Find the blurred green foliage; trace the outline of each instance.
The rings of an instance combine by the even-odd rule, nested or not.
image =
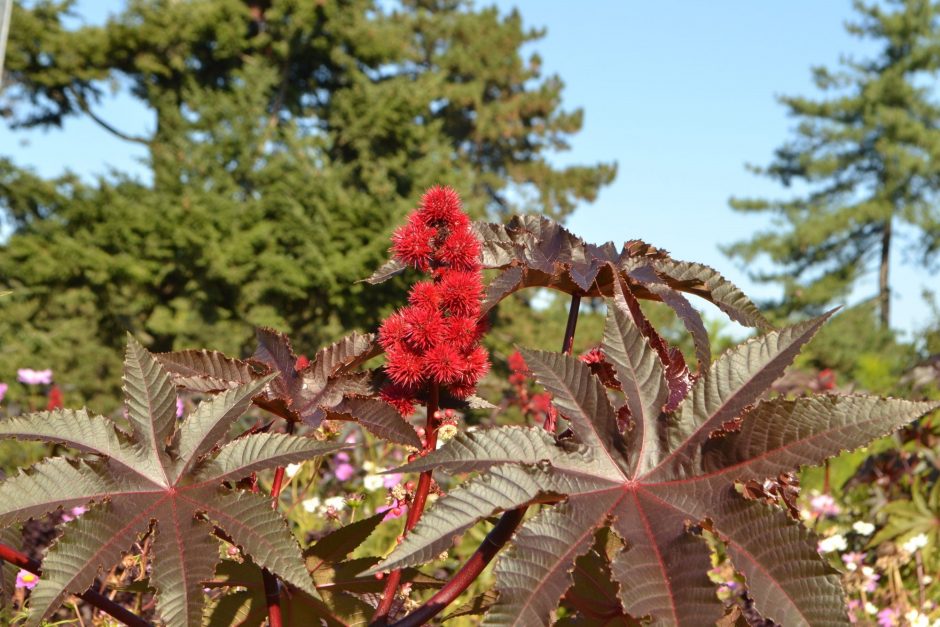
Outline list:
[[[903,241],[906,253],[929,268],[940,249],[940,210],[936,204],[940,183],[940,106],[931,87],[940,71],[938,6],[929,0],[892,0],[877,2],[854,1],[856,20],[845,25],[849,33],[878,47],[876,54],[863,58],[844,56],[838,69],[813,68],[813,80],[823,98],[779,97],[796,122],[793,137],[776,150],[771,164],[750,169],[796,192],[781,200],[731,199],[734,210],[773,215],[771,227],[724,249],[747,264],[754,279],[781,285],[785,292],[775,308],[782,313],[802,312],[817,314],[834,303],[843,302],[857,284],[876,274],[879,316],[883,326],[889,326],[891,297],[890,254]],[[897,231],[902,225],[916,236],[910,240],[899,240]],[[753,263],[766,257],[772,265]]]
[[[429,185],[445,182],[461,191],[470,213],[480,218],[524,209],[563,218],[579,199],[590,199],[615,176],[613,164],[555,167],[546,159],[581,128],[582,112],[561,110],[562,80],[541,74],[539,57],[524,58],[519,49],[542,34],[523,27],[521,17],[452,0],[407,0],[391,5],[370,0],[330,0],[315,3],[290,0],[133,0],[104,24],[74,27],[70,2],[16,3],[7,56],[3,110],[14,126],[56,126],[73,116],[87,116],[116,136],[145,146],[151,180],[138,180],[116,171],[89,184],[68,173],[49,180],[0,158],[0,207],[13,235],[0,247],[0,288],[14,292],[0,304],[0,380],[9,379],[16,367],[54,367],[59,381],[68,382],[67,399],[102,405],[115,396],[123,332],[128,329],[155,351],[207,346],[236,356],[248,350],[254,325],[268,325],[290,332],[300,351],[310,350],[352,328],[371,329],[402,292],[400,281],[374,288],[356,283],[384,261],[390,233]],[[126,91],[146,107],[153,132],[131,137],[95,113],[110,89]]]

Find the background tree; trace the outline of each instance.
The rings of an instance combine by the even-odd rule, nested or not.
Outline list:
[[[940,108],[931,95],[940,60],[937,5],[927,0],[893,0],[875,5],[856,0],[854,4],[861,20],[846,27],[852,35],[877,41],[882,50],[875,57],[864,60],[844,59],[838,72],[815,67],[814,84],[829,97],[820,100],[789,96],[779,99],[799,121],[794,138],[777,150],[771,165],[753,170],[789,187],[797,182],[803,195],[784,200],[732,199],[733,209],[774,215],[774,227],[726,248],[726,252],[750,264],[765,253],[777,267],[772,271],[753,271],[754,279],[783,285],[782,314],[797,310],[817,312],[840,300],[872,269],[878,268],[877,298],[879,319],[884,328],[890,324],[890,262],[899,224],[907,225],[917,236],[910,249],[923,264],[929,264],[940,247],[940,212],[936,204],[940,180]]]
[[[14,10],[3,109],[16,127],[57,126],[70,116],[87,116],[113,135],[146,147],[149,181],[114,172],[88,184],[69,174],[47,181],[7,160],[0,161],[0,205],[12,234],[0,249],[0,288],[14,291],[0,306],[0,337],[5,355],[0,376],[11,377],[11,369],[46,359],[85,396],[114,391],[123,328],[131,331],[158,351],[202,344],[238,355],[250,341],[255,324],[290,329],[299,347],[316,346],[347,328],[373,327],[396,284],[365,289],[356,283],[385,259],[388,237],[426,187],[443,181],[461,190],[469,210],[477,215],[527,209],[563,218],[579,199],[590,199],[615,176],[612,164],[553,168],[545,155],[566,148],[566,139],[581,128],[582,112],[560,110],[561,80],[540,75],[538,56],[523,59],[519,48],[542,34],[524,29],[519,14],[505,15],[455,0],[403,0],[393,9],[372,0],[329,0],[315,3],[286,0],[134,0],[104,24],[69,28],[70,2],[38,2]],[[151,134],[135,136],[95,112],[111,87],[123,89],[145,106],[154,120]]]

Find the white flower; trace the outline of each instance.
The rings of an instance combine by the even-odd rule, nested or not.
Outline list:
[[[361,465],[362,469],[368,473],[370,473],[375,470],[375,464],[372,462],[367,460],[361,463]]]
[[[313,513],[320,507],[322,503],[320,497],[313,497],[305,500],[301,502],[303,509],[309,513]]]
[[[922,548],[926,547],[928,543],[928,538],[926,534],[922,533],[908,539],[902,546],[905,551],[912,554]]]
[[[860,521],[856,521],[852,526],[853,530],[860,535],[864,536],[868,536],[872,534],[875,530],[875,526],[868,522]]]
[[[874,604],[870,602],[866,602],[865,607],[865,612],[871,615],[876,615],[879,610]]]
[[[822,540],[818,544],[818,548],[819,552],[826,553],[845,550],[848,546],[845,537],[840,534],[836,534]]]
[[[363,482],[364,486],[367,491],[374,491],[380,489],[384,487],[384,478],[380,475],[373,474],[369,474],[364,477]]]
[[[925,615],[916,610],[911,610],[905,614],[905,618],[906,618],[910,627],[930,627],[931,624],[929,618]]]
[[[324,502],[325,507],[334,509],[336,511],[343,511],[346,506],[346,501],[344,497],[340,496],[328,497]]]
[[[285,469],[285,473],[289,478],[293,478],[301,469],[304,463],[298,463],[296,464],[288,464]]]
[[[872,578],[875,573],[874,568],[870,566],[862,566],[862,574],[867,578]]]

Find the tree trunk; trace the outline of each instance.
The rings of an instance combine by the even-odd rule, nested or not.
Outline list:
[[[884,224],[882,236],[880,265],[879,272],[879,292],[878,296],[879,302],[880,321],[883,328],[889,328],[890,324],[890,293],[889,278],[890,250],[892,234],[892,219],[888,218]]]

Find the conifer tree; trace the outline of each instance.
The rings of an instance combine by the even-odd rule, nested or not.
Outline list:
[[[797,310],[820,312],[830,304],[844,299],[853,287],[872,273],[877,273],[877,305],[882,326],[890,325],[892,249],[900,244],[927,266],[940,249],[940,209],[936,206],[940,182],[940,110],[933,93],[940,64],[940,30],[938,5],[926,0],[890,0],[881,4],[855,1],[859,21],[846,25],[850,34],[875,41],[881,47],[877,56],[862,60],[845,58],[837,71],[815,67],[814,82],[823,93],[823,98],[785,97],[779,99],[799,122],[792,139],[777,150],[770,166],[752,169],[788,187],[795,185],[802,194],[784,200],[732,199],[732,207],[738,211],[768,213],[775,217],[772,228],[726,248],[726,252],[750,264],[764,254],[776,265],[771,272],[754,271],[754,278],[784,286],[782,314]],[[898,226],[914,234],[915,242],[899,241]]]
[[[289,329],[299,345],[317,345],[353,327],[373,329],[401,281],[365,291],[357,284],[387,257],[388,238],[421,191],[440,181],[459,189],[474,217],[528,208],[560,219],[614,177],[613,165],[554,167],[546,158],[582,127],[582,113],[561,110],[562,81],[541,75],[538,57],[523,58],[519,48],[542,34],[524,28],[520,17],[454,0],[403,0],[394,6],[370,0],[296,2],[289,0],[133,0],[103,25],[76,26],[67,18],[70,2],[38,2],[14,9],[2,109],[13,125],[50,128],[76,115],[92,119],[110,134],[146,148],[149,181],[114,172],[91,184],[70,175],[47,181],[0,155],[0,206],[14,234],[0,247],[0,288],[14,291],[0,306],[0,333],[5,353],[0,377],[41,357],[60,364],[60,374],[86,394],[99,391],[118,369],[122,330],[130,330],[157,351],[202,344],[237,355],[251,342],[253,325]],[[114,85],[131,93],[153,116],[152,133],[138,136],[100,114],[104,96]]]

